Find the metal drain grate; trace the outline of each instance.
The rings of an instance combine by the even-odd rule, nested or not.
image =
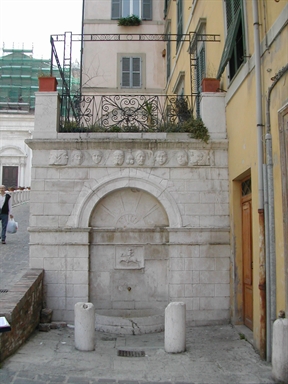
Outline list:
[[[8,289],[0,289],[0,293],[8,293]]]
[[[135,350],[118,350],[117,353],[118,356],[125,357],[145,357],[145,351]]]

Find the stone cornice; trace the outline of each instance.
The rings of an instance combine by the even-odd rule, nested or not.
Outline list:
[[[87,134],[83,133],[72,134],[66,133],[60,135],[64,138],[58,139],[29,139],[25,140],[26,144],[31,148],[35,150],[46,150],[59,149],[72,150],[76,149],[81,150],[90,150],[99,149],[108,150],[125,149],[129,150],[138,149],[154,150],[161,149],[223,149],[228,150],[228,140],[214,140],[207,143],[207,144],[201,141],[189,138],[189,134],[170,134],[163,133],[157,134],[147,134],[141,133],[129,134],[129,138],[124,136],[128,134],[110,133],[102,134],[104,133],[91,133]]]

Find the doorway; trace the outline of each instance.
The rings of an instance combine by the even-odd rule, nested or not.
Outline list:
[[[243,273],[243,313],[244,325],[253,331],[253,259],[252,236],[252,207],[251,184],[251,178],[249,177],[242,182],[242,196],[241,200],[242,210],[242,251]]]
[[[7,189],[12,187],[14,188],[18,187],[18,166],[3,166],[2,180],[2,184],[6,186]]]

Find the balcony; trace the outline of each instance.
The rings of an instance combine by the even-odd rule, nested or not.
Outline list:
[[[209,133],[201,119],[194,119],[191,104],[191,96],[143,95],[125,95],[107,95],[103,96],[87,95],[63,96],[61,99],[61,111],[60,132],[188,132],[192,138],[200,139],[206,142],[209,140]]]

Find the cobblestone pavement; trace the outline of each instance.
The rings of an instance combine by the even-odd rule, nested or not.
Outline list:
[[[187,327],[186,334],[186,352],[177,354],[166,353],[164,349],[164,333],[122,336],[111,334],[96,332],[96,347],[94,351],[88,352],[82,352],[75,349],[74,334],[74,329],[69,327],[43,332],[36,331],[24,346],[20,348],[17,353],[5,360],[0,371],[0,384],[7,384],[110,384],[193,384],[270,384],[274,383],[271,377],[271,365],[261,360],[249,342],[240,337],[238,330],[230,325],[203,327]],[[123,357],[118,355],[118,350],[135,351],[142,357]],[[143,355],[138,351],[144,351]]]
[[[29,203],[23,203],[12,208],[15,221],[18,222],[19,227],[17,233],[13,234],[7,233],[5,245],[0,243],[0,294],[4,294],[1,291],[8,289],[18,281],[29,267],[29,234],[27,230],[29,223]]]
[[[5,360],[0,367],[0,384],[157,384],[274,384],[271,374],[271,364],[262,361],[249,342],[239,336],[244,330],[228,325],[203,327],[187,327],[186,342],[186,352],[178,354],[167,354],[164,349],[164,333],[122,336],[95,332],[96,342],[95,352],[81,352],[75,349],[74,336],[73,326],[44,332],[35,331],[29,339],[16,353]],[[15,219],[19,224],[19,231],[15,234],[7,234],[7,245],[0,244],[0,290],[8,289],[22,276],[29,266],[29,235],[27,230],[29,219],[29,204],[25,203],[13,208]],[[118,350],[145,351],[144,356],[138,357],[122,357],[117,354]]]

